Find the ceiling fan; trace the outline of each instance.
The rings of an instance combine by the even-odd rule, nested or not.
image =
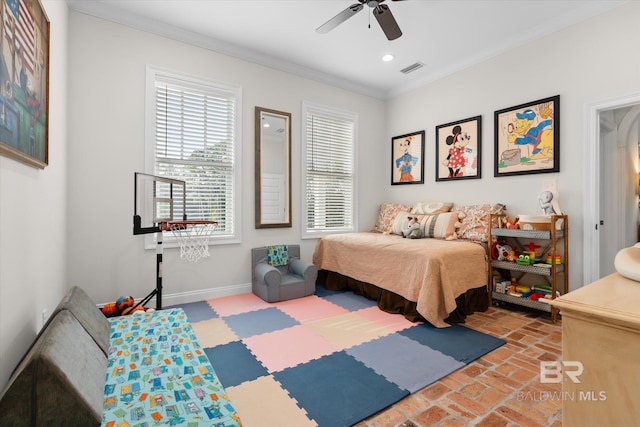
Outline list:
[[[358,0],[359,3],[355,3],[344,10],[316,29],[317,32],[323,34],[327,33],[363,9],[365,4],[373,10],[373,14],[386,36],[388,40],[394,40],[400,37],[402,33],[396,21],[387,5],[381,4],[386,0]],[[390,0],[393,1],[403,1],[401,0]]]

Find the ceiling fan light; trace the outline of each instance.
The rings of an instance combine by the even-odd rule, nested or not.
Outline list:
[[[395,57],[391,54],[385,54],[384,56],[383,54],[382,60],[385,62],[389,62],[393,60],[394,58]]]

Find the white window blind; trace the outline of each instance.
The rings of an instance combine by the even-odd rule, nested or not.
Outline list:
[[[195,80],[162,72],[153,72],[153,174],[186,181],[186,215],[188,220],[212,220],[218,223],[215,233],[216,237],[236,238],[238,224],[237,218],[238,188],[237,129],[238,117],[239,89]]]
[[[304,214],[305,234],[309,236],[354,230],[355,204],[355,153],[356,119],[355,115],[324,108],[307,105],[304,109],[305,167],[305,210]]]

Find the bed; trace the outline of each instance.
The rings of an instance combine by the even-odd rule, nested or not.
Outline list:
[[[409,320],[416,321],[425,320],[437,327],[448,327],[450,322],[462,322],[466,316],[476,311],[485,311],[488,306],[487,284],[488,276],[488,255],[486,241],[486,212],[497,210],[494,205],[475,205],[449,214],[424,215],[429,220],[451,223],[452,218],[463,212],[453,234],[450,227],[440,228],[442,232],[418,239],[404,238],[398,234],[398,216],[407,217],[409,210],[395,212],[395,219],[380,227],[381,217],[373,231],[332,235],[318,239],[312,260],[319,270],[319,282],[331,290],[347,288],[377,301],[379,307],[385,311],[404,314]]]

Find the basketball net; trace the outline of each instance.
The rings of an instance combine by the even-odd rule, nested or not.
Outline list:
[[[206,258],[210,256],[208,246],[209,240],[215,229],[216,223],[209,221],[179,221],[167,223],[167,229],[171,231],[176,238],[180,246],[180,258],[193,262],[197,262],[202,258]]]

